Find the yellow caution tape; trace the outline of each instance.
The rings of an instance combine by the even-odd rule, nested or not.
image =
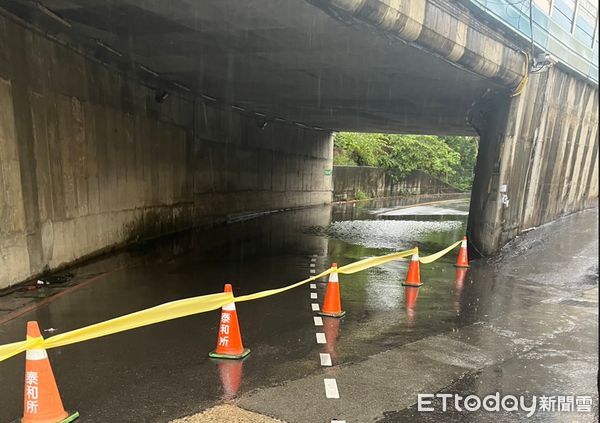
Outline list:
[[[449,252],[453,249],[460,245],[462,241],[457,241],[457,242],[438,252],[428,256],[422,257],[419,259],[420,263],[424,264],[428,264],[433,262],[437,260]]]
[[[65,346],[121,332],[149,325],[218,309],[229,303],[255,300],[275,295],[295,288],[328,275],[334,270],[330,268],[321,273],[296,283],[281,288],[267,290],[247,295],[235,297],[230,293],[220,293],[205,295],[174,301],[98,323],[47,338],[29,338],[25,341],[17,342],[0,346],[0,362],[27,350],[40,348],[47,349]],[[419,251],[417,247],[409,250],[388,254],[383,256],[367,258],[338,268],[336,272],[344,274],[351,274],[392,261],[411,256]],[[450,246],[432,255],[420,258],[420,263],[431,263],[446,254],[462,242],[458,241]]]

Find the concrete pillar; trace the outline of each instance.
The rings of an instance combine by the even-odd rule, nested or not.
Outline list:
[[[476,252],[486,255],[494,253],[508,241],[524,231],[589,206],[598,195],[598,188],[593,176],[598,166],[598,89],[556,67],[542,73],[532,74],[524,91],[520,96],[512,97],[506,94],[488,94],[479,101],[472,114],[473,123],[480,135],[480,147],[472,193],[468,232]]]

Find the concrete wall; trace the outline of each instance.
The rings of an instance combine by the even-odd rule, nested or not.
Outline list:
[[[383,197],[401,195],[410,195],[433,194],[460,192],[459,190],[424,172],[416,171],[397,182],[382,168],[365,166],[333,166],[333,195],[335,201],[354,200],[360,191],[370,198]]]
[[[581,210],[594,202],[598,195],[598,89],[556,67],[544,73],[532,74],[524,94],[513,98],[489,96],[480,101],[473,114],[480,133],[480,147],[471,202],[469,229],[471,239],[482,253],[491,254],[524,230],[546,223],[566,214]]]
[[[332,164],[332,139],[329,133],[273,123],[261,130],[254,117],[173,95],[161,104],[155,101],[155,92],[127,73],[117,71],[0,15],[0,176],[0,288],[100,252],[113,246],[201,224],[212,224],[235,214],[331,202],[331,177],[325,172]]]

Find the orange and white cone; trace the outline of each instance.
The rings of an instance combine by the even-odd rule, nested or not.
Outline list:
[[[419,256],[418,252],[413,254],[411,258],[407,275],[406,280],[402,285],[408,287],[419,287],[423,285],[420,281],[420,267]]]
[[[468,262],[467,243],[467,237],[465,236],[462,241],[460,247],[459,254],[455,266],[461,268],[466,268],[470,267]]]
[[[209,357],[223,359],[241,359],[250,354],[250,349],[244,347],[242,341],[235,304],[236,303],[232,302],[223,306],[222,308],[217,341],[217,346],[215,350],[209,353]],[[224,288],[224,292],[233,292],[231,284],[226,284]]]
[[[325,298],[322,309],[317,313],[323,316],[341,318],[347,313],[342,310],[338,275],[337,268],[337,264],[333,262],[332,267],[333,271],[330,273]]]
[[[25,379],[24,394],[24,413],[21,423],[64,423],[71,422],[79,417],[79,412],[69,413],[64,409],[51,366],[45,349],[31,349],[26,351]],[[27,324],[27,339],[42,338],[40,330],[36,321],[29,321]]]

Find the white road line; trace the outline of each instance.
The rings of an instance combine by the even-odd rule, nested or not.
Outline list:
[[[316,340],[318,344],[326,344],[326,338],[324,333],[321,333],[319,332],[315,334],[316,336]]]
[[[316,266],[316,264],[314,263],[310,263],[310,267],[313,268],[317,267]]]
[[[314,269],[310,269],[310,273],[312,274],[316,274],[316,270]]]
[[[344,420],[331,420],[331,423],[346,423],[346,421]]]
[[[317,298],[317,293],[315,292],[311,292],[310,294],[310,298],[313,299],[317,299],[318,297]]]
[[[317,288],[316,284],[310,284],[310,289],[317,289]]]
[[[316,262],[316,258],[311,258],[311,262]]]
[[[326,378],[324,381],[326,397],[327,398],[339,399],[340,398],[338,389],[336,379],[332,379]]]
[[[312,257],[318,257],[318,255],[317,254],[313,254]]]
[[[320,360],[321,366],[332,366],[332,364],[331,357],[329,353],[320,353]]]
[[[320,310],[319,305],[320,304],[314,303],[311,304],[312,311],[318,311]]]
[[[319,316],[313,316],[314,324],[316,326],[323,326],[323,322],[321,317]]]

